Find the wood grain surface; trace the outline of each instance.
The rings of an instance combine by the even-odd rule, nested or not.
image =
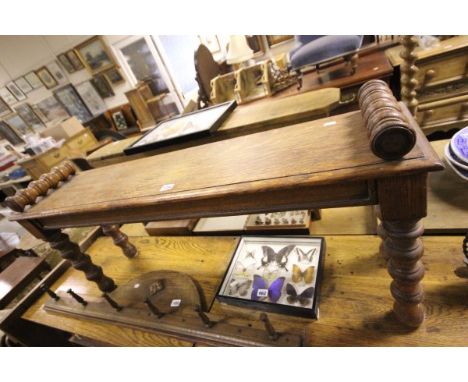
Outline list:
[[[429,174],[428,185],[428,207],[427,216],[423,221],[426,232],[439,233],[465,233],[468,229],[468,183],[460,178],[447,164],[445,170],[435,173]],[[450,139],[431,142],[431,145],[440,158],[444,158],[444,150]]]
[[[139,275],[158,269],[175,270],[189,274],[197,280],[203,288],[208,306],[212,303],[229,261],[237,242],[237,238],[185,238],[181,240],[174,238],[141,237],[132,241],[137,247],[139,254],[137,258],[130,260],[117,251],[110,238],[101,237],[87,250],[94,262],[105,269],[107,274],[115,280],[118,285],[124,284]],[[101,323],[84,321],[77,319],[65,319],[59,316],[46,313],[41,307],[48,295],[44,295],[27,311],[25,318],[91,338],[98,338],[109,344],[127,346],[131,344],[142,346],[191,346],[188,342],[171,339],[167,337]],[[98,297],[102,294],[95,284],[86,280],[83,273],[70,269],[50,288],[55,291],[65,291],[70,288],[83,297],[89,296]]]
[[[219,208],[221,199],[228,203],[231,212],[259,208],[263,203],[266,211],[272,206],[266,204],[265,195],[271,195],[271,205],[283,203],[292,198],[292,188],[297,195],[295,199],[326,200],[338,200],[344,197],[340,192],[350,195],[349,200],[366,200],[366,181],[378,178],[440,169],[441,165],[422,133],[418,134],[416,146],[400,161],[385,161],[377,157],[371,152],[360,112],[352,112],[338,116],[304,123],[169,153],[87,171],[80,173],[58,190],[52,193],[23,214],[12,216],[17,220],[36,218],[43,220],[47,218],[50,226],[73,225],[76,217],[81,216],[81,225],[85,224],[85,217],[99,219],[99,214],[112,214],[114,221],[100,221],[90,220],[88,225],[102,223],[115,223],[126,218],[131,222],[138,216],[143,220],[151,220],[150,214],[168,207],[163,219],[175,219],[210,213],[208,207]],[[315,193],[310,193],[309,188],[324,186]],[[409,119],[415,130],[419,130],[414,120]],[[186,212],[177,211],[176,206],[182,208]],[[340,187],[327,186],[339,183]]]
[[[247,105],[240,105],[236,107],[226,121],[210,137],[198,138],[190,141],[159,148],[142,153],[130,155],[125,155],[123,150],[137,139],[131,138],[114,143],[95,152],[86,158],[94,167],[100,167],[106,165],[137,159],[194,146],[268,130],[284,126],[298,123],[326,116],[339,105],[340,97],[340,89],[328,87],[327,88],[312,92],[298,94],[291,97],[276,99],[269,98]]]
[[[391,279],[387,272],[385,261],[378,252],[380,240],[377,236],[326,236],[327,250],[320,300],[320,316],[317,321],[276,314],[268,314],[275,329],[303,334],[308,346],[468,346],[466,311],[468,307],[466,297],[467,286],[466,280],[456,276],[454,270],[464,265],[461,247],[462,236],[424,237],[425,253],[423,259],[426,269],[426,275],[423,283],[426,293],[426,320],[418,330],[410,330],[398,323],[390,312],[393,300],[388,289]],[[202,283],[208,298],[212,297],[223,276],[234,247],[234,238],[170,238],[142,237],[132,239],[142,255],[130,261],[122,256],[109,238],[101,238],[88,250],[95,262],[104,266],[119,283],[151,270],[166,268],[189,272]],[[55,327],[113,345],[128,346],[189,346],[193,344],[153,333],[112,325],[45,313],[41,307],[47,297],[43,296],[23,315],[25,319]],[[97,288],[85,280],[81,272],[69,269],[51,288],[63,290],[71,286],[79,293],[97,295]],[[232,322],[253,322],[253,326],[262,325],[258,321],[259,311],[221,304],[215,301],[210,313],[230,316]]]

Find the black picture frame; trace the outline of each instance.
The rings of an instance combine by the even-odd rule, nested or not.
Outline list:
[[[109,81],[107,77],[103,74],[98,74],[94,76],[93,77],[90,81],[93,86],[102,98],[108,98],[114,96],[115,94]]]
[[[314,237],[306,235],[298,235],[278,236],[241,236],[234,251],[228,267],[224,275],[223,279],[217,292],[216,297],[221,303],[247,308],[276,313],[297,316],[312,319],[318,319],[319,314],[320,292],[320,288],[322,283],[324,263],[326,254],[326,243],[324,237]],[[241,248],[246,241],[254,241],[256,240],[274,243],[281,241],[285,243],[314,241],[320,243],[320,248],[318,252],[316,275],[313,283],[314,291],[312,304],[310,308],[306,308],[299,305],[295,305],[252,300],[244,297],[244,298],[227,295],[225,291],[230,282],[237,259]],[[258,271],[255,264],[253,274]],[[281,289],[285,289],[287,283],[285,282]]]
[[[234,109],[237,105],[236,100],[231,101],[193,112],[177,116],[161,122],[157,126],[145,133],[142,137],[123,150],[126,155],[135,154],[152,150],[159,147],[167,146],[208,136],[214,133],[222,124]],[[184,118],[188,120],[186,121],[195,120],[198,118],[206,118],[206,115],[199,117],[206,113],[213,113],[214,120],[205,127],[194,132],[187,133],[174,136],[168,138],[151,140],[149,136],[159,134],[163,128],[169,127],[181,122]]]

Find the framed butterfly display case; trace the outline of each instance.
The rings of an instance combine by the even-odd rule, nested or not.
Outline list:
[[[318,298],[324,258],[325,242],[323,238],[305,236],[285,237],[260,237],[244,236],[240,240],[224,278],[217,296],[218,300],[225,303],[239,306],[255,308],[268,311],[318,319]]]

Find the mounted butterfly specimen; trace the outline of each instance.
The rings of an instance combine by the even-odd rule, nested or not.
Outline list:
[[[267,298],[272,302],[276,303],[281,296],[281,292],[285,281],[285,277],[280,277],[274,280],[268,287],[265,279],[258,275],[254,275],[253,282],[253,287],[251,295],[251,300],[257,301],[258,300],[266,300]]]
[[[296,252],[298,256],[298,262],[305,261],[311,262],[314,255],[317,249],[318,248],[314,248],[306,252],[302,251],[298,246],[296,249]]]
[[[290,304],[294,304],[298,302],[300,303],[300,305],[304,306],[308,305],[311,301],[311,299],[314,295],[314,287],[310,287],[306,289],[299,294],[294,287],[294,286],[289,283],[288,283],[286,287],[287,300]]]
[[[247,295],[247,293],[252,283],[252,281],[250,280],[240,279],[234,279],[230,282],[229,287],[229,294],[231,295],[240,294],[238,295],[243,296]]]
[[[248,259],[250,258],[254,260],[255,260],[255,255],[254,257],[255,251],[256,250],[247,250],[244,259]]]
[[[286,265],[288,261],[288,257],[291,252],[295,247],[295,245],[289,245],[284,247],[277,252],[274,251],[271,247],[267,246],[262,246],[263,254],[261,261],[261,265],[257,269],[267,266],[268,264],[275,263],[281,268],[283,268],[287,271]]]
[[[298,283],[302,280],[303,280],[305,284],[309,284],[313,282],[315,273],[315,266],[310,266],[306,268],[306,269],[302,271],[300,267],[295,264],[293,265],[292,274],[292,280],[294,283]]]

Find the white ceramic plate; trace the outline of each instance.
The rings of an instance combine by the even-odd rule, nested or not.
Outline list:
[[[451,149],[451,147],[449,143],[445,146],[445,156],[451,163],[457,167],[468,171],[468,165],[463,163],[461,160],[456,157]]]
[[[455,173],[461,178],[467,181],[468,181],[468,171],[458,168],[454,165],[453,165],[451,161],[446,158],[444,158],[446,163],[450,166]]]
[[[468,127],[465,127],[453,136],[450,142],[451,148],[456,157],[462,161],[466,164],[468,164]]]

